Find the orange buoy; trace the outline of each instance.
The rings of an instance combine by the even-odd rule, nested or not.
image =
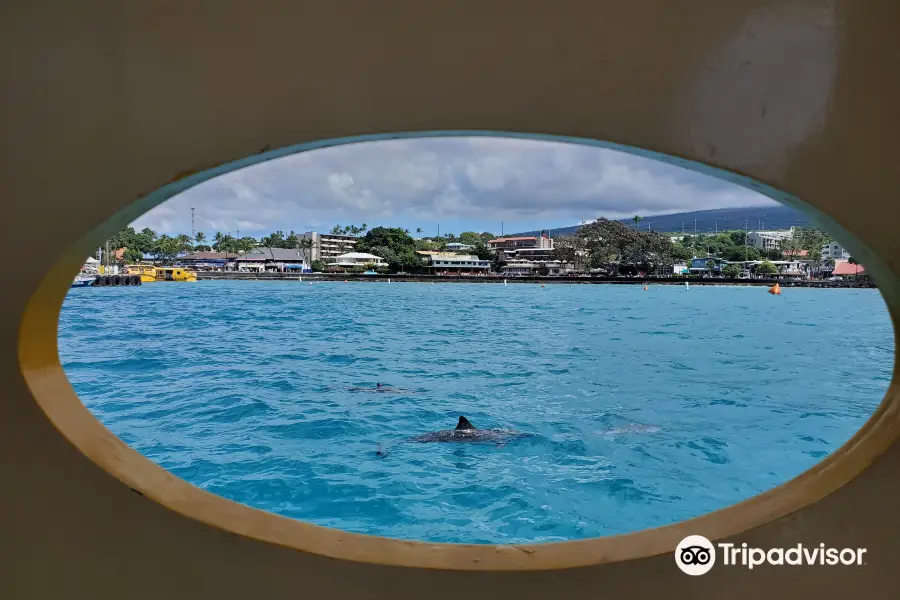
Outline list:
[[[776,284],[768,289],[768,293],[775,295],[781,295],[781,290],[780,285],[781,284],[777,283]]]

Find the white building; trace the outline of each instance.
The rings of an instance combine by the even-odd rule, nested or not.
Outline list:
[[[386,261],[382,258],[372,254],[364,253],[352,252],[338,255],[331,261],[327,263],[330,266],[345,267],[364,267],[373,265],[377,267],[387,265]]]
[[[433,273],[476,274],[480,274],[487,273],[490,269],[490,261],[481,259],[474,255],[466,255],[439,253],[435,253],[426,255],[429,261],[428,268]]]
[[[786,241],[793,237],[794,229],[793,227],[788,230],[754,231],[748,233],[746,238],[748,244],[759,250],[766,251],[780,249]]]
[[[555,260],[541,261],[513,260],[502,267],[501,274],[508,276],[529,276],[541,274],[542,269],[546,268],[546,274],[550,276],[559,276],[564,275],[574,270],[574,264]]]
[[[457,242],[452,242],[446,244],[447,249],[454,252],[467,251],[473,250],[474,246]]]
[[[297,235],[301,252],[309,265],[316,260],[321,260],[327,263],[333,262],[338,256],[354,251],[358,238],[348,235],[326,234],[312,231]],[[301,240],[311,240],[309,248]]]
[[[825,260],[829,259],[838,260],[848,260],[851,256],[849,251],[836,242],[832,242],[822,247],[822,259]]]

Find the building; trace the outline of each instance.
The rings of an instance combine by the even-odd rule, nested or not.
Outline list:
[[[255,272],[274,271],[278,272],[291,271],[307,272],[311,270],[305,258],[302,250],[264,247],[257,247],[244,254],[238,256],[233,260],[238,271],[248,271]]]
[[[488,247],[495,252],[500,253],[510,254],[521,248],[546,248],[553,249],[553,241],[547,233],[542,231],[540,236],[535,236],[504,237],[494,239],[488,242]]]
[[[848,260],[851,256],[850,252],[837,242],[832,242],[822,247],[822,260]]]
[[[775,260],[769,261],[753,260],[755,261],[745,261],[738,263],[742,268],[742,270],[746,270],[755,272],[758,266],[764,262],[768,262],[774,265],[778,269],[777,276],[802,277],[808,276],[808,263],[804,261],[794,260],[787,260],[779,261]]]
[[[845,260],[836,260],[834,269],[831,274],[833,276],[855,276],[866,275],[865,268],[863,265],[849,263]]]
[[[465,244],[457,242],[446,243],[446,246],[449,251],[457,252],[470,251],[475,247],[473,245]]]
[[[792,227],[788,230],[752,231],[747,234],[746,239],[748,244],[759,250],[765,251],[781,249],[785,241],[793,237],[794,228]]]
[[[306,264],[310,264],[314,261],[321,260],[327,263],[331,263],[340,255],[353,252],[358,240],[354,236],[339,234],[327,234],[310,231],[296,236],[299,242],[301,253],[305,260]],[[311,240],[305,243],[301,240]]]
[[[328,266],[345,268],[364,267],[374,266],[375,267],[383,267],[387,266],[387,262],[381,257],[368,253],[350,252],[334,257],[331,261],[327,262]]]
[[[560,276],[568,274],[574,270],[574,264],[556,260],[540,261],[530,261],[517,259],[504,265],[501,269],[501,273],[506,276],[530,276],[537,275]]]
[[[507,263],[517,262],[521,264],[528,262],[535,262],[544,263],[552,261],[553,242],[548,233],[542,231],[539,236],[502,237],[488,241],[488,247],[496,253],[501,260]]]
[[[728,263],[726,260],[719,258],[708,257],[710,258],[692,258],[688,268],[689,272],[694,274],[705,273],[712,273],[719,274]]]
[[[466,255],[442,253],[429,253],[427,255],[429,272],[433,274],[483,275],[489,273],[491,266],[490,261],[481,259],[474,255]]]
[[[223,271],[234,265],[234,261],[239,255],[234,253],[218,252],[191,252],[177,259],[176,264],[187,268],[191,268],[197,270],[214,270]]]

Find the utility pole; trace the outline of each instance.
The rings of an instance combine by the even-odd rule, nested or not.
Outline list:
[[[694,235],[698,234],[697,233],[697,221],[695,217],[694,222]]]
[[[501,221],[501,238],[504,234],[504,221]]]
[[[438,223],[437,228],[437,238],[440,238],[440,226]]]
[[[192,241],[196,239],[195,218],[195,208],[191,207],[191,214],[192,236]]]

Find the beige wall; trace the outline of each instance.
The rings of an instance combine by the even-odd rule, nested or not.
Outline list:
[[[77,401],[55,358],[56,315],[72,274],[98,242],[160,200],[140,199],[168,182],[236,159],[293,144],[362,134],[459,129],[559,134],[624,143],[728,169],[802,198],[877,279],[894,313],[900,304],[899,168],[900,96],[900,3],[893,0],[594,0],[480,0],[304,1],[170,0],[8,0],[0,5],[0,128],[2,132],[3,256],[28,256],[5,264],[0,316],[0,482],[0,598],[126,598],[599,598],[885,598],[897,596],[899,463],[897,388],[861,433],[834,457],[781,489],[685,524],[614,538],[531,547],[447,546],[390,541],[326,530],[236,505],[198,490],[144,460],[101,427]],[[802,543],[868,547],[868,565],[858,569],[715,570],[702,578],[688,578],[676,569],[670,552],[686,532],[769,547]]]

